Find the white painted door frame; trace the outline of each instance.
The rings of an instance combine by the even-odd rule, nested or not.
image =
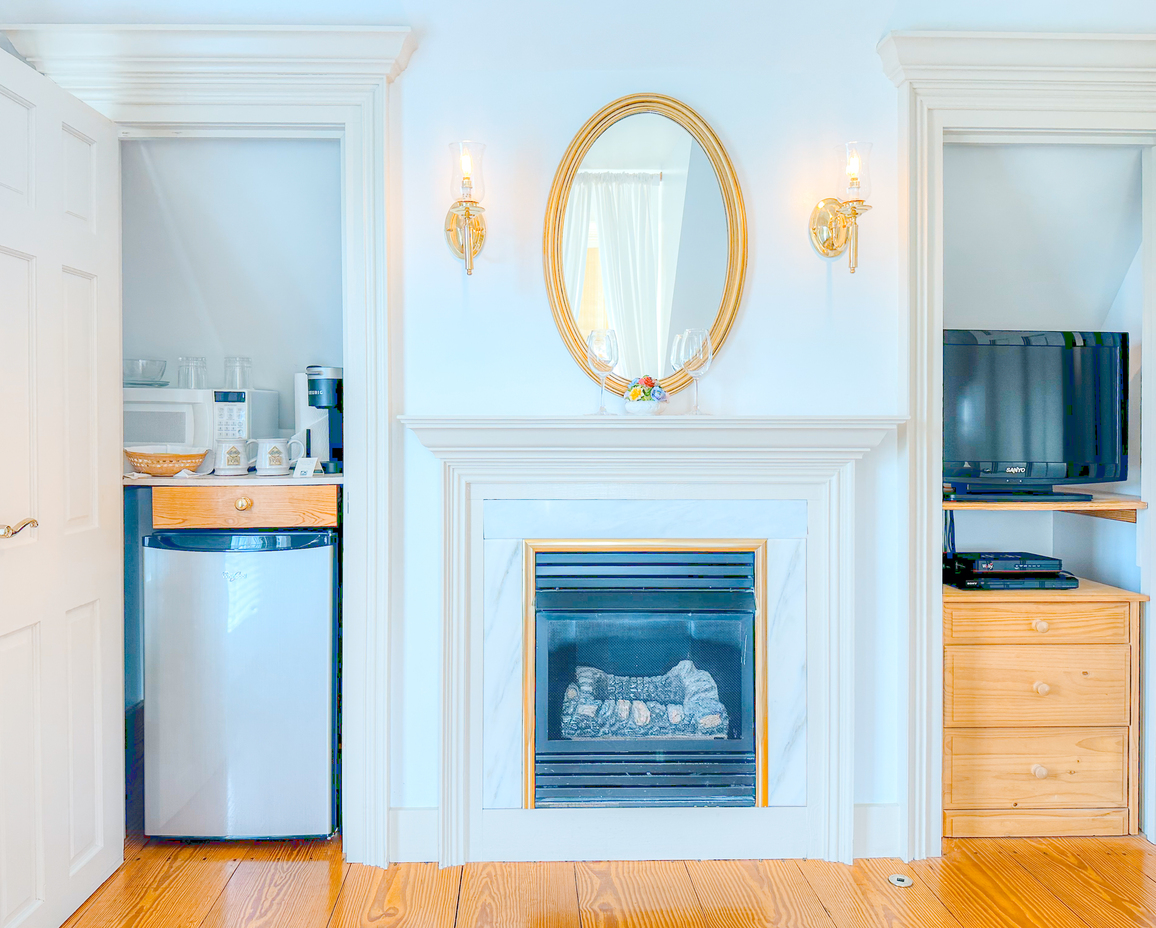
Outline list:
[[[396,192],[395,140],[390,121],[391,84],[406,65],[415,43],[408,27],[97,26],[36,26],[0,26],[14,46],[35,68],[115,122],[124,139],[191,137],[336,137],[342,141],[344,362],[346,443],[343,578],[343,847],[348,860],[388,866],[389,784],[389,626],[393,529],[390,477],[400,443],[396,426],[391,302],[389,198]]]
[[[943,146],[945,141],[1122,144],[1150,146],[1144,158],[1143,261],[1144,290],[1143,343],[1156,345],[1156,167],[1151,147],[1156,144],[1156,36],[935,33],[891,33],[878,45],[885,71],[899,89],[899,157],[901,313],[901,356],[909,359],[907,376],[900,385],[911,418],[900,439],[908,476],[905,562],[908,566],[907,641],[900,677],[907,685],[900,728],[907,732],[905,762],[900,764],[901,852],[906,859],[939,856],[942,836],[942,595],[939,565],[941,551],[943,242]],[[1141,828],[1151,836],[1156,828],[1156,691],[1146,686],[1142,694],[1147,722],[1142,733]],[[1142,591],[1152,595],[1151,515],[1142,511],[1137,524]],[[1142,496],[1148,500],[1156,490],[1156,454],[1144,454],[1141,466]],[[1156,409],[1156,377],[1143,379],[1142,408]],[[1156,415],[1143,421],[1142,448],[1156,448]],[[1143,672],[1146,681],[1156,669],[1156,652],[1148,647]],[[1152,627],[1151,609],[1144,620],[1146,631]]]

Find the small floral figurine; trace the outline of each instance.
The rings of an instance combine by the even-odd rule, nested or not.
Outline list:
[[[647,375],[636,379],[630,383],[625,394],[625,412],[632,414],[657,414],[661,409],[661,404],[666,403],[669,398],[667,393],[652,376]]]

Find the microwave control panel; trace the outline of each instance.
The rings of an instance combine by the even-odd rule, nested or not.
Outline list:
[[[214,413],[215,440],[247,439],[249,435],[246,398],[244,391],[215,391]]]

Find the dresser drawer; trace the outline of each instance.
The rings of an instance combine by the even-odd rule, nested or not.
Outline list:
[[[1129,834],[1129,809],[1095,810],[1066,809],[1062,810],[984,810],[944,811],[944,837],[1024,837],[1047,836],[1117,836]]]
[[[944,633],[946,642],[1072,643],[1077,642],[1102,643],[1126,643],[1129,639],[1129,604],[1125,602],[982,602],[964,603],[944,602]]]
[[[944,726],[992,726],[1039,725],[1044,726],[1129,725],[1129,674],[1130,648],[1126,645],[1057,645],[1046,647],[1031,645],[1004,645],[972,646],[955,645],[944,648]]]
[[[1127,805],[1128,728],[1089,729],[1041,728],[1037,729],[983,729],[949,730],[945,735],[943,778],[945,807],[957,809],[1076,808],[1113,808]]]
[[[152,495],[153,528],[277,528],[336,527],[338,523],[338,487],[332,484],[309,486],[272,486],[154,487]]]

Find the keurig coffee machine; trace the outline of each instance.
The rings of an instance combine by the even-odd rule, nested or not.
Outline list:
[[[306,368],[308,405],[315,408],[328,410],[328,449],[315,449],[315,453],[324,451],[328,456],[328,460],[322,462],[321,466],[327,474],[343,473],[342,390],[343,373],[340,367],[310,366]]]

